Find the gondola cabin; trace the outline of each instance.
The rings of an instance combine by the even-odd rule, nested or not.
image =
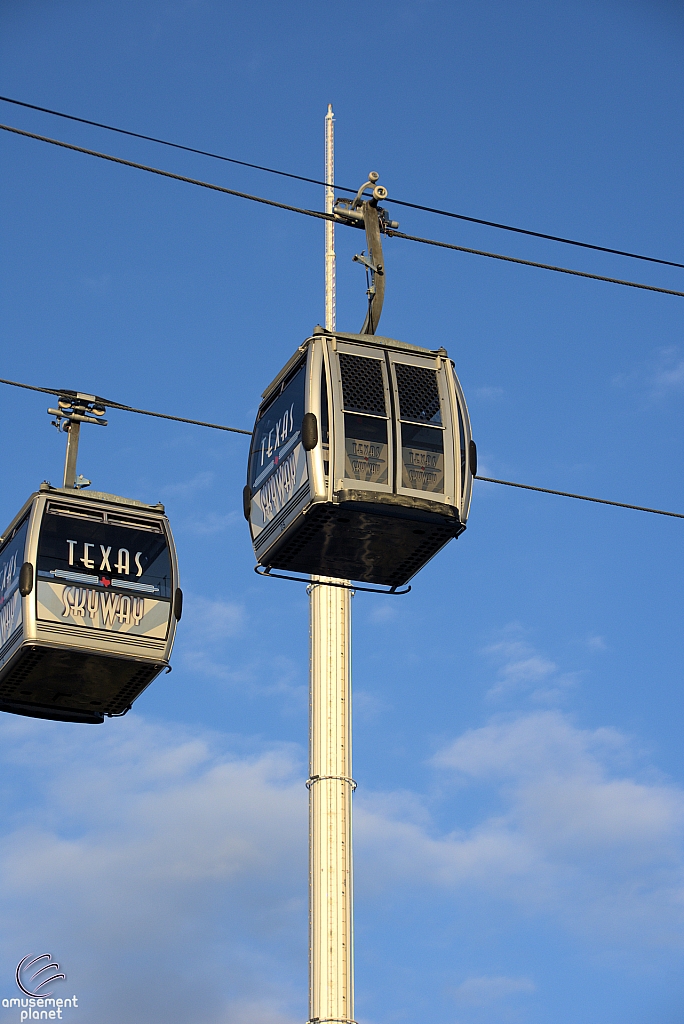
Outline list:
[[[53,488],[46,482],[31,496],[0,539],[0,711],[70,722],[102,723],[105,716],[123,715],[143,690],[168,664],[182,604],[174,543],[164,508],[112,495],[69,488]]]
[[[375,335],[332,333],[317,328],[265,391],[254,428],[245,493],[245,510],[258,563],[269,568],[336,577],[395,588],[404,584],[451,539],[465,531],[470,500],[474,454],[466,403],[446,349],[429,350]]]

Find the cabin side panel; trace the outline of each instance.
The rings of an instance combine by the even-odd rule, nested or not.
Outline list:
[[[24,561],[29,522],[28,513],[20,524],[15,528],[0,549],[0,664],[1,666],[22,635],[23,629],[23,603],[19,590],[19,574]]]
[[[306,453],[302,445],[301,431],[305,408],[307,373],[307,360],[304,356],[302,361],[282,383],[279,388],[262,406],[255,427],[251,445],[248,482],[251,492],[250,525],[254,544],[257,550],[269,544],[285,527],[302,502],[308,500],[309,476]]]

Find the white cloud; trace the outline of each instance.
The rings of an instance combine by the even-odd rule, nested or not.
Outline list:
[[[484,387],[476,388],[474,394],[479,398],[486,400],[494,401],[500,398],[504,393],[504,388],[493,386],[486,386]]]
[[[546,678],[557,670],[556,664],[548,659],[537,654],[530,645],[519,641],[509,641],[491,645],[488,649],[488,653],[503,657],[503,664],[499,672],[500,682],[492,692],[500,691],[511,687],[518,688],[522,684],[536,683]]]
[[[679,350],[675,347],[669,347],[660,351],[656,364],[651,373],[651,381],[652,397],[661,397],[668,393],[684,390],[684,359],[680,357]]]
[[[437,766],[455,769],[472,778],[490,778],[503,777],[520,779],[539,778],[541,774],[552,773],[554,778],[578,774],[595,777],[601,769],[597,753],[624,746],[626,740],[616,730],[603,728],[590,732],[576,729],[566,717],[555,711],[543,711],[503,721],[497,721],[477,729],[469,730],[435,756],[434,762]]]
[[[459,985],[454,994],[457,1001],[474,1006],[481,1006],[488,1005],[497,1000],[521,993],[528,994],[536,991],[536,987],[530,979],[524,977],[516,978],[501,976],[484,976],[469,978]]]
[[[92,729],[0,716],[0,765],[5,781],[0,863],[0,976],[8,977],[22,955],[50,949],[66,967],[70,984],[97,1010],[90,1016],[100,1024],[142,1019],[151,1024],[247,1024],[251,1020],[282,1024],[303,1018],[306,987],[306,883],[307,829],[304,755],[296,748],[254,749],[250,755],[231,753],[222,737],[208,732],[154,727],[131,715]],[[531,914],[581,936],[584,950],[618,951],[644,964],[660,950],[681,948],[684,931],[684,793],[640,764],[628,737],[613,728],[582,729],[558,710],[495,718],[446,742],[427,767],[436,775],[427,796],[410,791],[358,794],[355,813],[356,869],[360,897],[366,906],[389,887],[394,902],[428,897],[444,904],[470,893],[485,917],[504,901],[527,919]],[[487,1006],[534,993],[530,978],[482,973],[462,980],[453,993],[462,1008]],[[476,811],[465,825],[461,807],[472,791]],[[444,803],[455,791],[459,811]]]
[[[367,613],[367,620],[375,624],[382,624],[396,621],[399,613],[397,607],[387,601],[385,602],[380,601],[372,606]]]
[[[306,701],[306,687],[302,685],[301,666],[285,655],[273,653],[268,647],[246,648],[240,642],[247,625],[248,613],[243,605],[218,599],[213,600],[191,592],[186,595],[183,617],[179,630],[175,654],[186,670],[230,685],[239,685],[243,693],[256,694],[280,694],[294,701],[298,709]]]
[[[660,350],[648,360],[630,370],[615,375],[612,379],[613,386],[638,388],[641,394],[652,401],[660,400],[670,394],[684,391],[684,361],[677,346],[670,346]]]
[[[561,674],[556,663],[541,654],[524,638],[522,628],[513,622],[502,631],[502,639],[486,647],[483,652],[497,667],[497,681],[487,694],[488,698],[518,697],[523,693],[535,701],[548,704],[557,702],[576,680],[576,675],[565,673]]]
[[[484,451],[478,445],[478,475],[476,480],[486,477],[496,479],[508,479],[512,474],[512,470],[499,467],[492,467],[491,462],[496,461],[495,456],[491,461]],[[474,500],[499,500],[499,496],[503,498],[502,488],[494,485],[490,487],[483,482],[475,484]]]
[[[296,751],[285,748],[236,757],[221,749],[220,737],[152,727],[133,716],[91,729],[20,720],[0,720],[4,777],[20,766],[33,789],[30,805],[5,810],[0,855],[2,877],[0,951],[4,977],[27,950],[49,948],[66,968],[69,981],[98,1024],[117,1024],[124,1019],[172,1024],[200,1020],[213,1024],[254,1019],[285,1024],[301,1016],[306,956],[306,867],[307,797],[302,781],[305,771]],[[300,972],[301,991],[292,988]]]
[[[205,490],[211,487],[214,481],[215,475],[212,471],[203,471],[188,480],[179,482],[175,484],[168,484],[164,486],[162,493],[167,496],[186,497],[200,490]]]
[[[184,610],[183,629],[187,631],[186,642],[192,645],[197,642],[201,644],[221,642],[227,638],[237,636],[242,630],[246,615],[244,607],[237,603],[211,599],[189,592],[184,595]]]
[[[222,532],[230,527],[234,526],[239,520],[240,516],[237,511],[232,511],[224,514],[210,513],[200,516],[196,516],[180,522],[180,529],[192,534],[200,536],[209,536]]]
[[[353,694],[353,709],[355,718],[365,721],[369,721],[375,718],[381,713],[387,711],[387,704],[377,695],[366,690],[355,690]]]
[[[455,775],[462,787],[487,786],[499,806],[467,829],[439,830],[433,820],[427,825],[380,796],[359,799],[355,830],[363,861],[373,864],[373,880],[364,878],[364,884],[414,883],[457,891],[465,887],[511,901],[528,912],[541,913],[592,939],[639,949],[660,944],[680,944],[684,938],[684,792],[664,782],[643,781],[624,772],[624,763],[631,755],[629,740],[613,728],[581,730],[559,712],[546,711],[493,722],[463,734],[438,753],[433,766]]]

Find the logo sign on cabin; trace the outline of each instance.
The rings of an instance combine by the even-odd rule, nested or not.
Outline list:
[[[166,637],[171,593],[171,569],[166,538],[159,529],[119,525],[47,513],[42,523],[38,556],[38,618],[47,620],[136,635]]]
[[[282,510],[308,479],[305,453],[301,441],[301,428],[304,412],[305,367],[303,364],[284,385],[281,391],[262,413],[255,427],[250,458],[249,484],[252,492],[253,506],[252,527],[258,533]]]

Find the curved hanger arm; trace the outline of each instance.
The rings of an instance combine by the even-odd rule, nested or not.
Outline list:
[[[363,203],[363,216],[367,242],[368,260],[368,267],[371,273],[371,287],[369,291],[369,302],[368,311],[360,333],[372,335],[376,333],[383,306],[385,290],[385,280],[384,265],[378,207],[374,201]]]

